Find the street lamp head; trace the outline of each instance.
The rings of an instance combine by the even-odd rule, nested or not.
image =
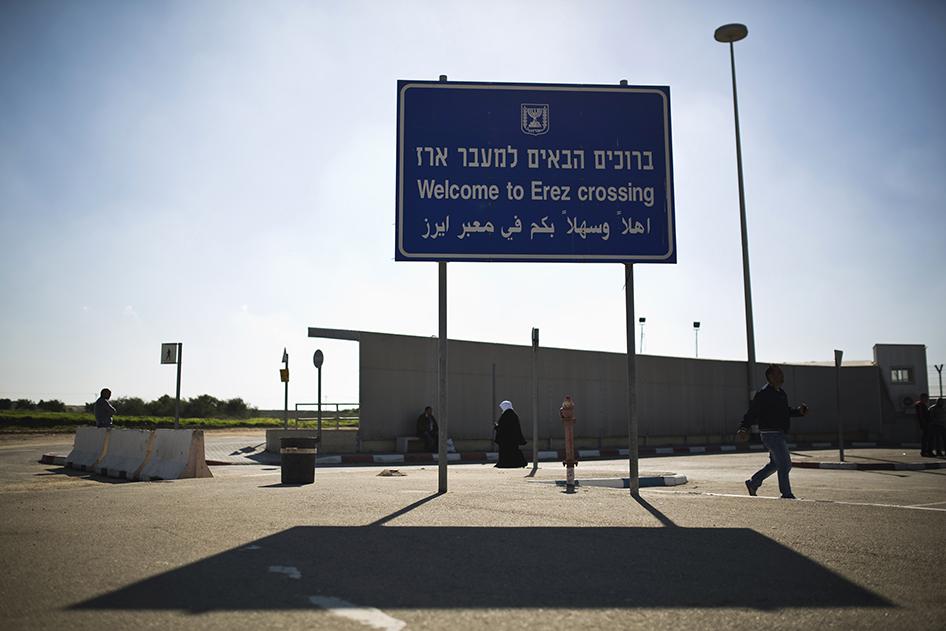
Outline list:
[[[693,324],[694,329],[699,329],[700,327],[700,322],[698,321],[694,321]]]
[[[722,25],[714,31],[714,37],[718,42],[725,43],[730,43],[742,40],[747,36],[748,30],[745,25],[737,23]]]
[[[639,323],[644,324],[646,321],[646,317],[639,317]]]

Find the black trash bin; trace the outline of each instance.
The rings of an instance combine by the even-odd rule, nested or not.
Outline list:
[[[314,483],[317,438],[293,437],[295,438],[282,438],[280,444],[281,484],[310,484]]]

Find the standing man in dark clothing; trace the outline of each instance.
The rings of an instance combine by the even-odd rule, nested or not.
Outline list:
[[[425,449],[428,451],[435,451],[438,443],[439,431],[439,427],[432,413],[432,407],[426,406],[423,414],[418,417],[416,425],[416,435],[425,441]]]
[[[929,405],[929,397],[928,393],[921,393],[920,398],[915,404],[916,417],[922,432],[921,443],[921,457],[933,457],[934,439],[934,432],[936,431],[932,424],[932,420]]]
[[[780,366],[772,364],[766,369],[765,374],[768,383],[755,395],[737,433],[746,436],[752,424],[758,424],[762,441],[769,452],[769,462],[745,482],[749,495],[755,496],[763,481],[773,473],[777,471],[780,494],[783,499],[795,499],[790,486],[789,475],[791,467],[790,455],[785,438],[790,426],[790,417],[805,416],[809,409],[803,402],[799,408],[789,408],[787,395],[781,387],[784,382],[784,375]]]
[[[100,393],[100,396],[93,405],[93,411],[96,422],[96,427],[105,427],[107,428],[112,426],[112,418],[116,411],[109,401],[112,392],[107,388],[103,388]]]

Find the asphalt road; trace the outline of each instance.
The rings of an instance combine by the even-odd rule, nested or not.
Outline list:
[[[43,451],[66,450],[63,438],[0,441],[0,620],[4,629],[169,627],[174,628],[475,629],[722,628],[801,627],[942,629],[946,624],[946,470],[881,472],[796,469],[791,476],[798,501],[779,500],[773,476],[755,498],[746,497],[743,480],[766,459],[762,454],[704,455],[643,460],[641,471],[685,473],[691,482],[679,487],[644,490],[638,502],[624,490],[586,486],[569,496],[552,482],[565,476],[561,464],[543,464],[534,480],[524,477],[526,470],[499,470],[487,465],[450,465],[450,492],[437,496],[437,467],[398,467],[403,476],[378,476],[384,467],[318,469],[314,486],[282,487],[278,468],[255,466],[213,467],[214,479],[143,483],[111,481],[36,463]],[[577,478],[626,476],[626,461],[582,462]]]

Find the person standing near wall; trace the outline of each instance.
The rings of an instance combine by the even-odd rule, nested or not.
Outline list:
[[[921,457],[933,457],[934,443],[936,430],[933,425],[930,410],[928,393],[921,393],[919,400],[914,404],[917,421],[920,427],[922,433],[921,438]]]
[[[116,411],[109,401],[112,393],[109,388],[103,388],[100,393],[100,396],[93,405],[93,411],[96,422],[96,427],[112,427],[112,418]]]
[[[416,435],[423,440],[427,451],[436,451],[439,438],[439,427],[435,418],[432,413],[432,408],[428,406],[424,408],[424,413],[418,417],[416,424]]]
[[[744,483],[750,495],[756,496],[758,488],[772,473],[777,472],[780,493],[783,499],[795,499],[790,485],[789,474],[791,467],[791,460],[785,436],[789,429],[791,417],[805,416],[809,410],[805,402],[796,408],[791,408],[788,403],[788,396],[782,388],[784,381],[784,374],[780,366],[774,364],[767,367],[765,373],[767,384],[754,396],[737,433],[740,438],[745,439],[752,424],[758,424],[762,441],[769,453],[769,462]]]
[[[931,449],[934,455],[938,457],[946,457],[946,412],[943,408],[943,398],[938,398],[936,402],[928,408],[931,417],[930,422],[930,428],[933,435],[932,440]]]
[[[505,400],[499,404],[502,413],[496,427],[494,441],[498,446],[498,461],[495,466],[501,468],[519,468],[527,466],[527,461],[519,448],[527,442],[522,434],[520,421],[510,401]]]

